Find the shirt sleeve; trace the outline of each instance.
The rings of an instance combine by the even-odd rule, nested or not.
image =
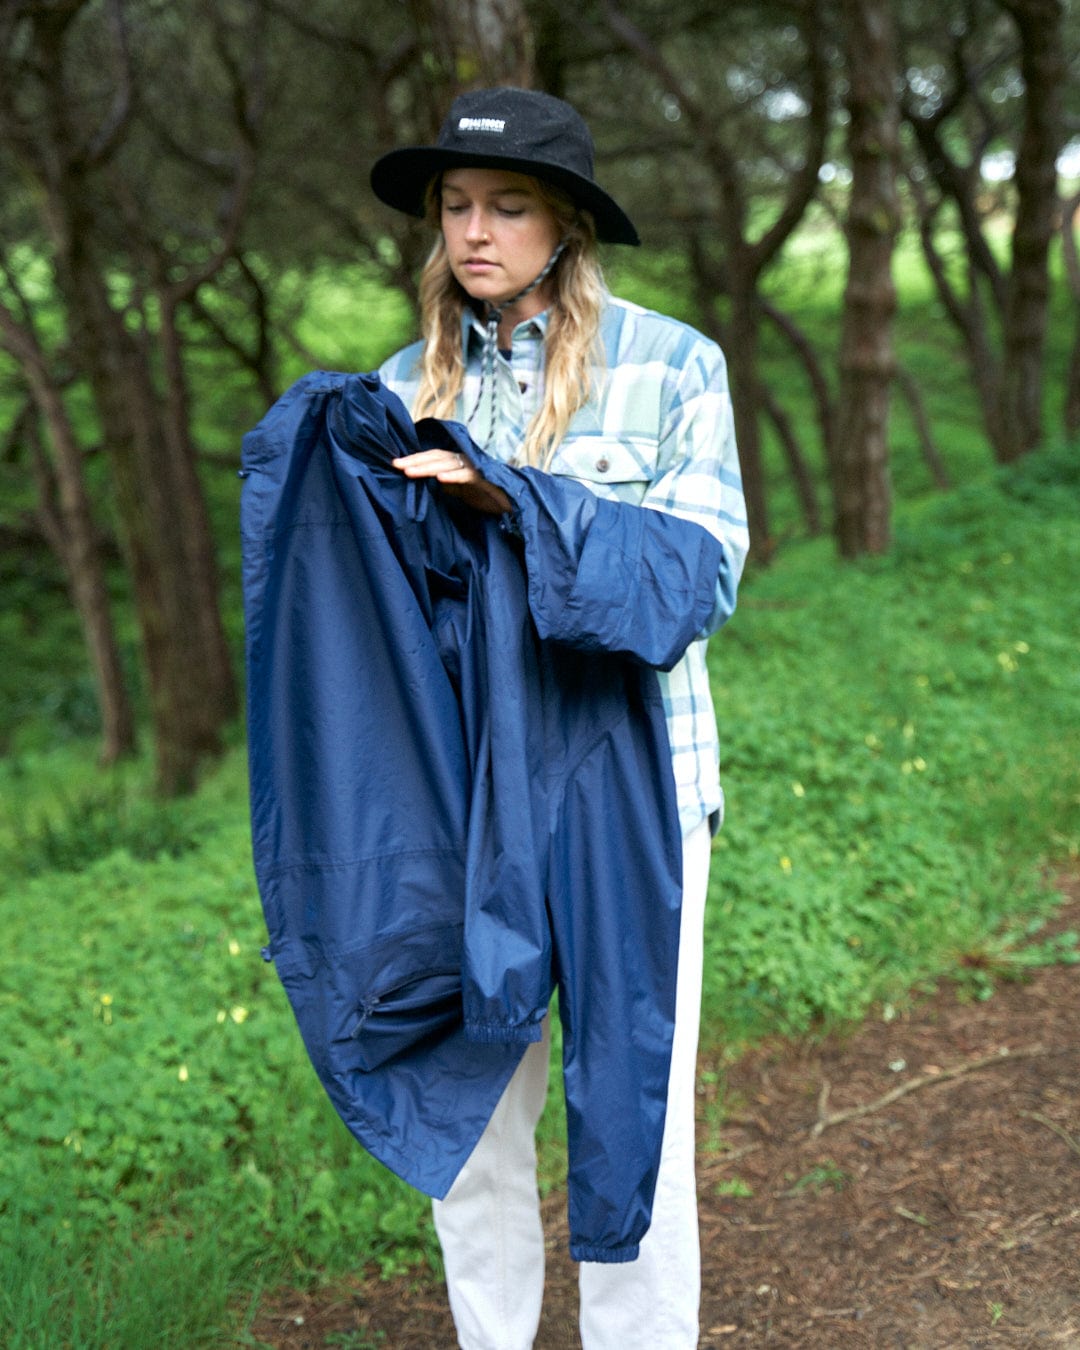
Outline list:
[[[699,337],[688,359],[670,369],[662,414],[658,461],[661,472],[648,488],[641,505],[701,524],[721,545],[722,553],[712,609],[700,635],[704,638],[717,630],[734,612],[737,587],[750,543],[725,360],[718,345]]]
[[[415,342],[388,357],[378,369],[377,373],[383,384],[400,398],[411,412],[420,382],[420,365],[423,343]]]

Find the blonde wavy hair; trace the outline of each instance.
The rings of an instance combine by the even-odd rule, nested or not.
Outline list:
[[[535,180],[541,198],[557,218],[565,248],[551,276],[555,292],[545,336],[545,377],[542,401],[526,430],[523,455],[528,464],[546,467],[576,414],[596,389],[604,367],[604,355],[600,337],[600,317],[606,290],[597,252],[595,227],[590,213],[577,208],[566,194],[540,180]],[[465,378],[461,318],[470,297],[452,275],[442,235],[440,231],[420,277],[421,331],[424,342],[420,381],[412,415],[452,418]],[[439,229],[442,179],[436,179],[427,192],[427,221]]]

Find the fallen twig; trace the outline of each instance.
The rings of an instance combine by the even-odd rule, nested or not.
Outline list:
[[[1047,1117],[1037,1112],[1021,1111],[1020,1115],[1043,1125],[1054,1133],[1064,1141],[1074,1153],[1080,1155],[1080,1143],[1075,1139],[1063,1128]]]
[[[929,1219],[902,1206],[894,1206],[893,1210],[898,1216],[925,1228],[931,1227],[932,1225]]]
[[[764,1146],[760,1143],[755,1142],[741,1147],[710,1156],[699,1165],[699,1171],[706,1172],[713,1169],[723,1169],[729,1164],[741,1158],[746,1155],[759,1150]]]
[[[810,1131],[811,1137],[816,1137],[832,1126],[877,1112],[911,1092],[930,1085],[954,1079],[962,1075],[999,1064],[1005,1061],[1047,1054],[1045,1047],[1036,1045],[1014,1050],[1003,1047],[993,1054],[946,1069],[907,1080],[874,1101],[824,1116],[820,1116]]]

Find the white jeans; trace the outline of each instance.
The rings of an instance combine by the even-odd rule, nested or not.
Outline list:
[[[694,1350],[699,1337],[700,1259],[695,1170],[695,1091],[703,957],[703,927],[711,844],[707,821],[683,839],[683,895],[674,1040],[663,1145],[651,1223],[635,1262],[580,1264],[580,1325],[583,1350]],[[546,1018],[544,1040],[529,1046],[477,1146],[444,1201],[434,1203],[435,1226],[443,1252],[449,1298],[461,1350],[531,1350],[539,1322],[544,1280],[544,1244],[536,1179],[535,1130],[546,1099],[549,1047]]]

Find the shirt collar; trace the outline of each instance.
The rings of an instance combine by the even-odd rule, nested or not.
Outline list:
[[[462,315],[462,336],[463,350],[468,352],[471,346],[482,347],[486,327],[471,305],[465,305]],[[513,331],[513,337],[534,337],[544,338],[551,313],[545,310],[517,325]]]

